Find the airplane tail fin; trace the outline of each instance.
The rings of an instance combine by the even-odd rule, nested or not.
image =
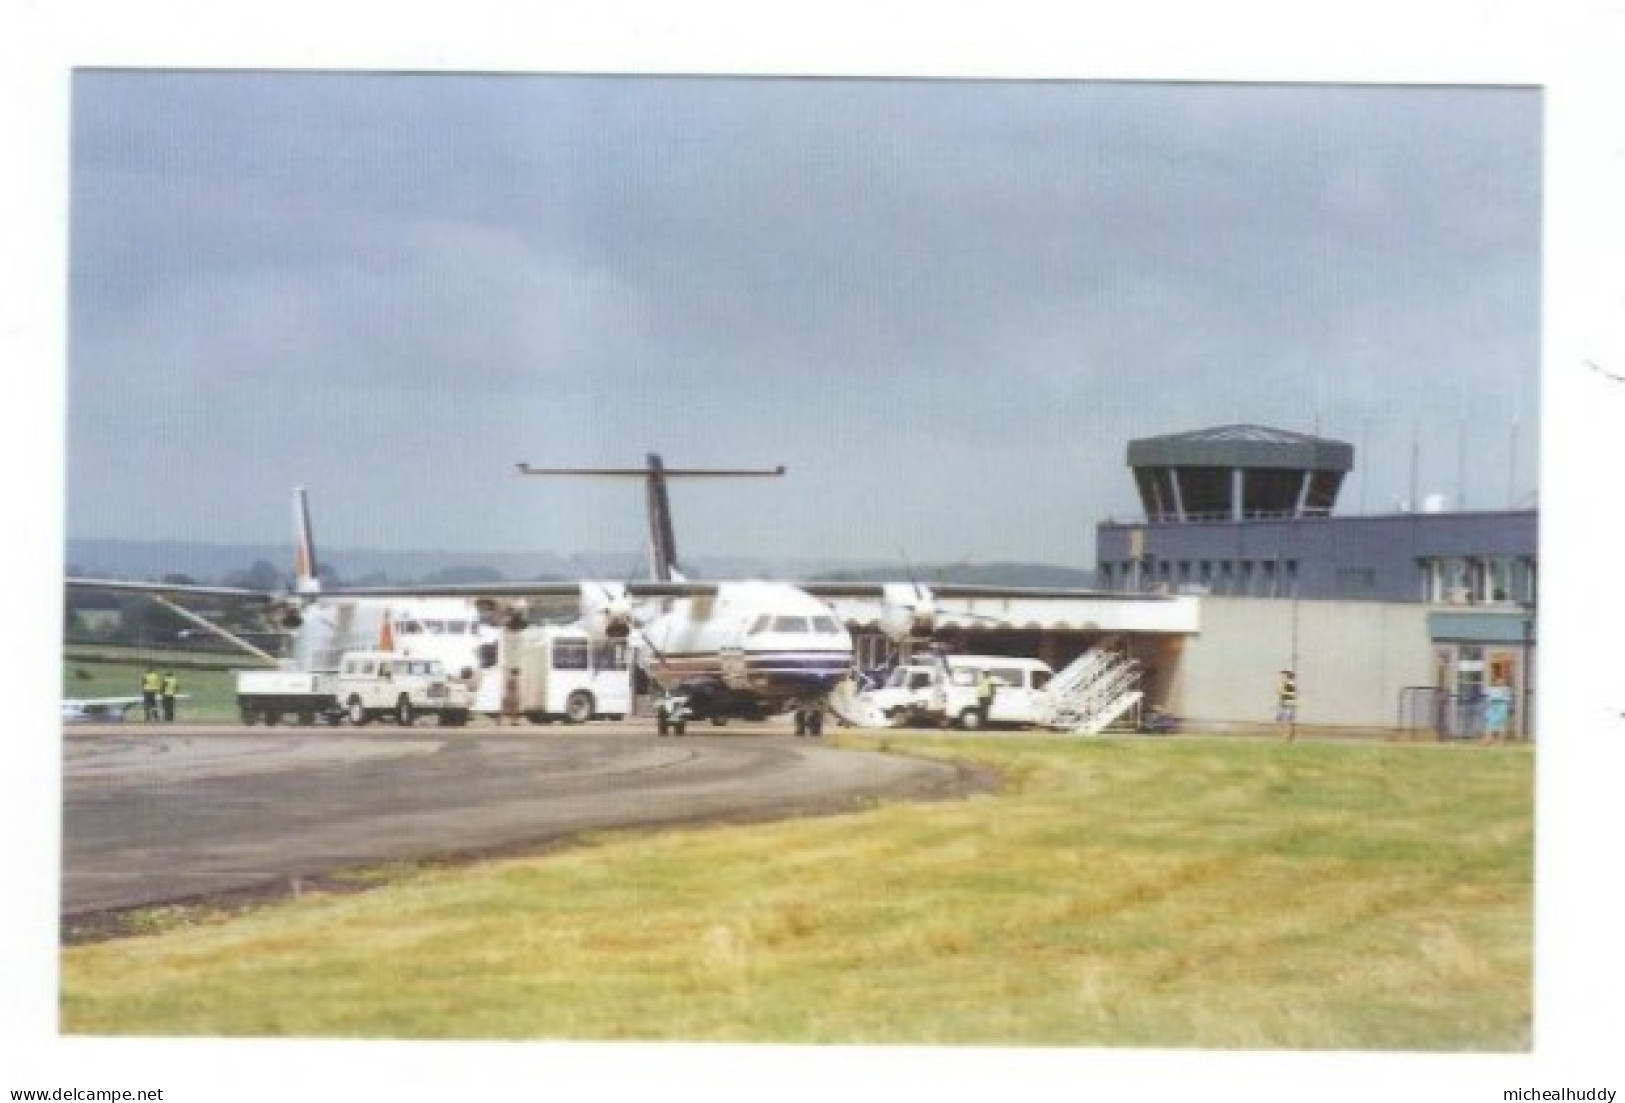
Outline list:
[[[645,482],[646,514],[649,531],[652,576],[655,581],[686,581],[678,562],[674,530],[667,490],[667,479],[674,478],[740,477],[781,477],[787,472],[784,465],[766,469],[666,468],[658,454],[649,453],[645,468],[541,468],[522,463],[517,466],[521,475],[576,475],[643,478]]]
[[[675,539],[667,490],[665,470],[661,458],[651,452],[647,457],[647,472],[645,485],[647,520],[650,538],[651,576],[655,581],[672,582],[674,574],[681,580],[682,574],[677,559]]]
[[[294,580],[296,594],[319,594],[321,587],[305,487],[296,487],[294,499],[295,552]]]

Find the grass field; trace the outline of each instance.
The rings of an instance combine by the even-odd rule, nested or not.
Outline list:
[[[396,871],[367,894],[303,897],[246,915],[62,951],[61,1020],[66,1033],[444,1038],[512,1038],[1345,1049],[1527,1050],[1532,1038],[1533,757],[1527,749],[1189,739],[1060,740],[1009,738],[896,740],[910,751],[975,758],[1006,773],[1004,792],[952,804],[890,805],[836,818],[607,838],[567,853],[450,869]]]
[[[178,715],[183,719],[223,721],[236,719],[235,686],[232,670],[253,667],[253,659],[205,652],[191,653],[162,650],[144,651],[136,648],[88,647],[71,650],[63,659],[62,692],[64,699],[139,695],[142,676],[150,666],[160,671],[172,670],[178,678],[180,691],[188,699],[178,702]],[[129,714],[130,719],[140,720],[139,707]]]

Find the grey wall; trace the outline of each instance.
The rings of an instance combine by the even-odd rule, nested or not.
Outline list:
[[[1185,638],[1167,688],[1166,708],[1192,724],[1274,725],[1278,671],[1292,665],[1296,632],[1300,725],[1366,728],[1393,728],[1401,689],[1408,686],[1431,685],[1436,677],[1428,629],[1428,607],[1420,604],[1359,601],[1296,601],[1277,599],[1203,597],[1200,609],[1200,633]]]

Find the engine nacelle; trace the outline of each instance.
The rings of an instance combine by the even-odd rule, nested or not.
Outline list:
[[[624,640],[629,636],[634,625],[634,614],[631,601],[622,585],[584,582],[580,586],[580,625],[595,643]]]
[[[883,587],[881,612],[879,622],[882,631],[891,641],[899,643],[909,639],[929,638],[934,633],[937,615],[933,596],[928,588],[914,584],[887,584]]]

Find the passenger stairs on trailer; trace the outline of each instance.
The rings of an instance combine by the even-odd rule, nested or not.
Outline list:
[[[1140,672],[1136,661],[1110,648],[1093,648],[1055,675],[1047,688],[1048,708],[1041,724],[1052,729],[1090,735],[1099,734],[1139,704],[1144,694],[1139,688]]]

